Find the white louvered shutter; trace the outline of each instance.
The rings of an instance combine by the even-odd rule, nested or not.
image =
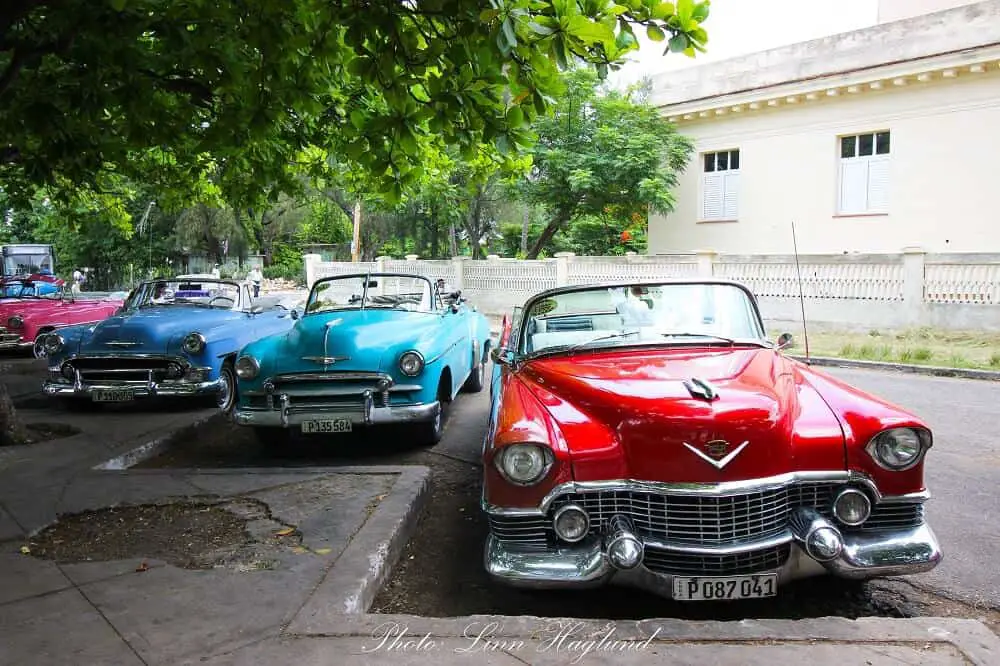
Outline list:
[[[874,213],[887,213],[889,202],[889,172],[890,162],[887,157],[877,157],[870,160],[868,164],[867,183],[867,211]]]
[[[740,176],[739,171],[733,171],[729,172],[724,172],[723,178],[724,186],[724,191],[723,218],[729,220],[734,220],[738,219],[739,189]]]
[[[854,214],[866,212],[867,207],[868,173],[868,162],[864,160],[842,160],[840,166],[840,185],[839,212],[843,214]]]
[[[702,219],[709,220],[722,218],[724,210],[724,185],[723,174],[718,172],[704,173],[703,188],[703,202]]]

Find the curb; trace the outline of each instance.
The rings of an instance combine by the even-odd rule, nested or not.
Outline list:
[[[955,368],[872,361],[811,356],[808,360],[804,356],[794,355],[789,355],[789,357],[809,365],[890,371],[932,376],[948,377],[994,381],[1000,381],[1000,371]]]
[[[312,633],[327,638],[363,637],[377,644],[382,636],[393,635],[401,644],[431,637],[465,639],[468,644],[482,632],[495,645],[506,644],[523,649],[534,641],[544,644],[561,634],[570,641],[587,641],[609,636],[615,641],[648,642],[665,646],[696,643],[701,645],[736,644],[751,652],[762,644],[797,644],[806,646],[848,644],[876,646],[898,644],[953,646],[969,663],[981,666],[996,664],[1000,653],[1000,638],[978,620],[937,617],[902,618],[862,618],[822,617],[797,620],[769,619],[730,621],[705,621],[664,618],[616,621],[557,617],[484,615],[441,618],[406,615],[363,614],[332,616],[321,630]],[[290,631],[300,639],[309,635]]]
[[[218,412],[196,419],[190,423],[179,428],[171,430],[167,434],[150,441],[92,467],[91,470],[106,471],[122,471],[163,453],[169,448],[169,442],[186,430],[193,429],[218,416]]]
[[[286,631],[293,634],[306,634],[314,632],[317,626],[326,626],[331,619],[346,616],[363,616],[389,578],[413,532],[427,500],[431,470],[425,466],[396,467],[388,466],[378,471],[399,473],[399,478],[357,534],[353,537],[327,577],[316,589],[304,606],[288,625]],[[348,473],[352,468],[344,468]]]

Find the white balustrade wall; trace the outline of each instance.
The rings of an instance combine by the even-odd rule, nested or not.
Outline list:
[[[567,252],[546,260],[522,260],[493,257],[480,262],[460,257],[448,260],[422,260],[412,254],[404,259],[381,257],[372,262],[323,262],[318,255],[305,255],[307,285],[323,277],[371,271],[417,273],[433,279],[444,278],[453,289],[459,289],[483,313],[493,316],[503,315],[535,293],[558,286],[678,278],[715,277],[743,282],[757,295],[763,315],[768,321],[797,321],[801,318],[800,289],[803,296],[808,321],[851,329],[929,327],[958,330],[1000,330],[1000,254],[929,254],[913,247],[896,254],[800,255],[797,263],[793,255],[722,255],[709,251],[681,255],[604,257],[579,257]]]

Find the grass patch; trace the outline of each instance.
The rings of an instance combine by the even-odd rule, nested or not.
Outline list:
[[[809,346],[811,355],[865,360],[976,369],[1000,370],[1000,333],[972,331],[940,331],[929,328],[919,328],[899,331],[877,330],[854,332],[829,330],[809,331]],[[790,351],[797,354],[805,352],[801,331],[797,334],[793,331],[795,341]]]

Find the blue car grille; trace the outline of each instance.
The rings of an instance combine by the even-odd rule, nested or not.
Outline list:
[[[164,379],[168,363],[174,362],[186,367],[187,363],[183,359],[166,357],[116,356],[75,357],[67,361],[75,368],[80,371],[81,378],[85,381],[147,381],[152,371],[154,380]]]

